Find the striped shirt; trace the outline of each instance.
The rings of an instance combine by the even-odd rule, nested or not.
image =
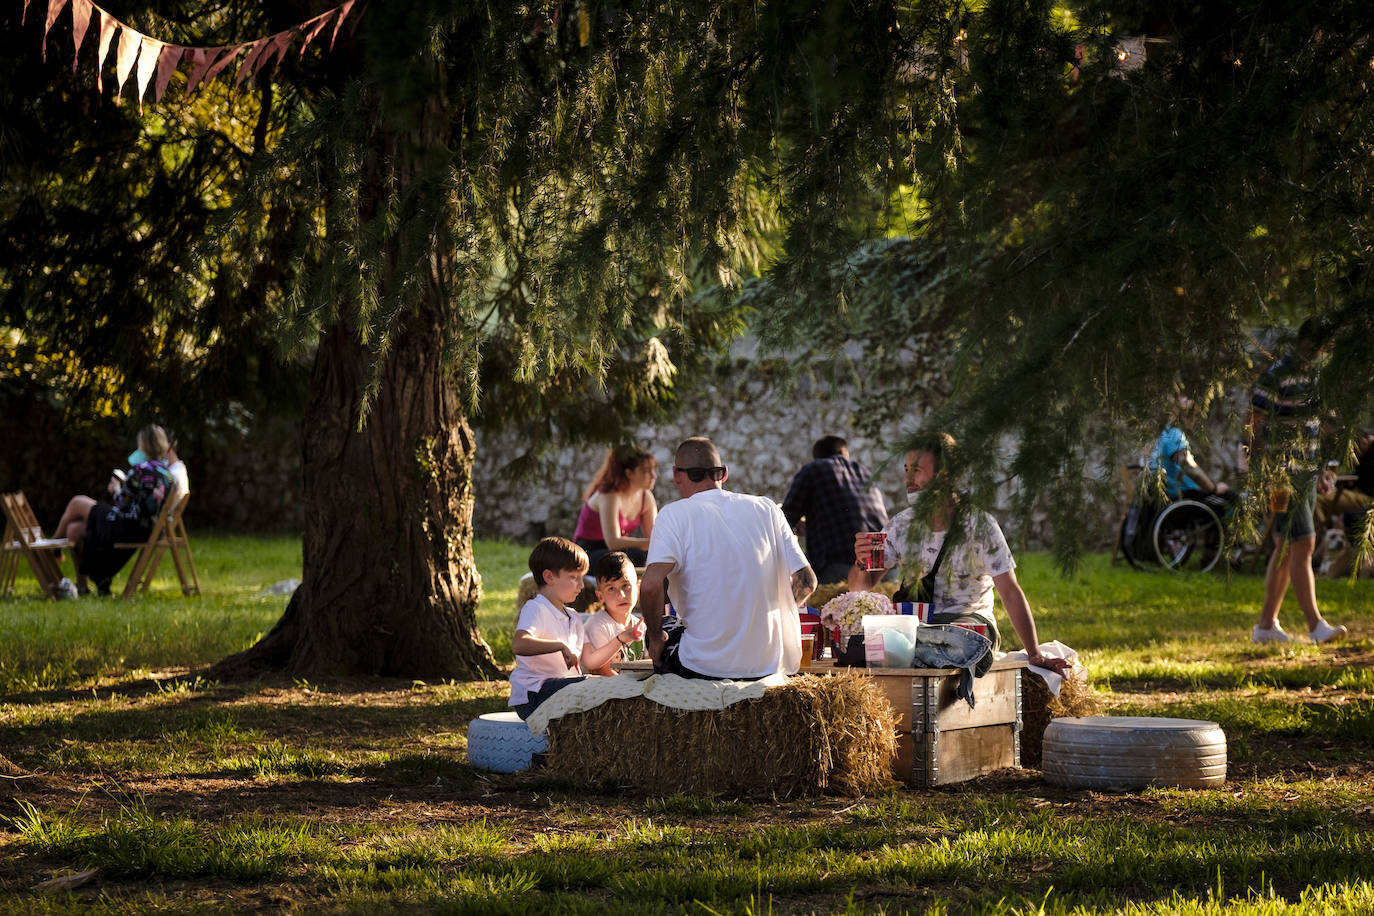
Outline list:
[[[1274,457],[1284,457],[1293,462],[1313,462],[1317,459],[1321,424],[1317,420],[1316,381],[1309,365],[1299,362],[1293,354],[1284,354],[1260,376],[1252,392],[1251,403],[1254,410],[1266,416],[1266,439],[1273,443]]]

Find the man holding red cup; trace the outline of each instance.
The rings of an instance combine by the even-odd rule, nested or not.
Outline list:
[[[947,483],[946,465],[957,444],[949,434],[935,433],[920,437],[905,458],[905,481],[910,507],[892,517],[882,532],[860,532],[855,539],[856,562],[848,577],[849,590],[871,590],[889,569],[901,568],[905,578],[894,600],[932,602],[931,624],[983,624],[995,650],[1000,646],[1000,635],[993,614],[993,593],[995,589],[1032,665],[1063,672],[1070,666],[1066,660],[1044,656],[1040,651],[1035,622],[1025,595],[1014,573],[1015,563],[998,522],[986,512],[962,505],[956,494],[946,488],[941,504],[929,509],[923,506],[922,516],[929,514],[929,530],[912,529],[917,505],[934,495],[935,485]]]

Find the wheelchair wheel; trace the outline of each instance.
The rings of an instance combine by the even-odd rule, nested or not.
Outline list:
[[[1182,572],[1205,572],[1211,570],[1222,556],[1223,530],[1221,520],[1209,506],[1193,500],[1184,499],[1172,503],[1163,508],[1153,521],[1151,538],[1155,558],[1160,565],[1170,570]]]
[[[1149,542],[1151,531],[1150,527],[1153,520],[1151,510],[1137,503],[1129,508],[1123,520],[1119,534],[1118,545],[1120,551],[1132,568],[1139,570],[1154,568],[1156,562],[1153,546]]]

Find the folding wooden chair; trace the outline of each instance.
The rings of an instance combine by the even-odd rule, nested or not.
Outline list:
[[[44,538],[35,516],[22,491],[0,494],[6,523],[3,539],[3,551],[0,555],[0,593],[12,594],[16,580],[20,555],[26,559],[40,587],[50,601],[59,598],[59,584],[62,578],[59,563],[53,552],[72,546],[70,541]]]
[[[165,501],[146,542],[115,544],[117,548],[138,550],[131,572],[122,592],[122,597],[129,598],[138,590],[146,591],[155,576],[164,553],[169,553],[176,568],[183,595],[200,594],[200,588],[183,519],[183,515],[190,493],[172,492]]]

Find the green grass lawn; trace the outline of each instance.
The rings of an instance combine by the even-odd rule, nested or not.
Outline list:
[[[466,722],[504,706],[505,683],[392,681],[215,683],[194,679],[195,670],[248,645],[274,623],[287,601],[264,588],[300,574],[299,540],[198,536],[193,541],[205,595],[183,599],[167,571],[148,596],[49,603],[22,577],[17,595],[0,599],[0,754],[26,772],[0,778],[0,913],[203,911],[526,913],[1374,913],[1374,583],[1322,580],[1318,592],[1327,618],[1350,625],[1353,639],[1341,647],[1255,647],[1248,642],[1263,587],[1257,576],[1179,578],[1139,573],[1094,556],[1068,581],[1041,554],[1024,556],[1018,572],[1037,615],[1042,640],[1057,639],[1079,650],[1108,712],[1212,719],[1228,733],[1229,781],[1223,789],[1107,795],[1051,789],[1034,770],[1008,771],[939,790],[895,789],[877,798],[800,801],[577,792],[548,772],[498,777],[466,764]],[[529,548],[481,541],[475,547],[485,586],[478,622],[499,661],[508,664],[516,588]],[[1291,632],[1302,628],[1291,602],[1283,616]]]

